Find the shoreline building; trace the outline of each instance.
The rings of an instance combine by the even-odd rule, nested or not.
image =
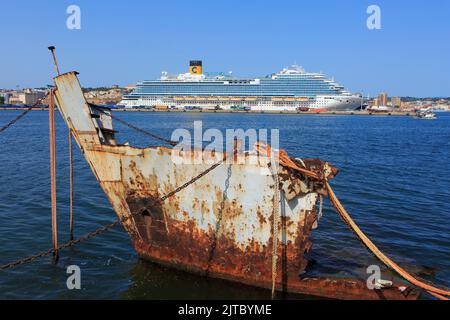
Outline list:
[[[10,104],[11,93],[7,92],[3,92],[1,93],[0,94],[0,95],[3,99],[3,103],[6,104]]]
[[[46,93],[45,91],[36,90],[30,89],[26,89],[20,92],[13,92],[9,97],[9,104],[24,105],[32,105],[37,103],[41,99],[45,97]]]
[[[402,102],[401,97],[394,97],[391,99],[391,103],[393,107],[401,108],[400,107],[402,106]]]
[[[384,92],[380,93],[377,99],[377,106],[387,106],[388,104],[388,94]]]

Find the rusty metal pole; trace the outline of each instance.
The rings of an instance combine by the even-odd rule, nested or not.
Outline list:
[[[51,209],[52,217],[52,243],[54,251],[53,256],[53,260],[55,264],[58,259],[58,253],[57,249],[58,245],[57,232],[57,219],[56,196],[56,159],[55,136],[54,109],[55,109],[54,102],[54,89],[50,90],[49,111],[49,130],[50,152],[50,167],[51,189]]]
[[[51,51],[51,52],[54,64],[55,70],[58,76],[60,75],[60,72],[57,64],[56,57],[54,52],[55,48],[54,46],[51,46],[47,48]]]
[[[74,240],[73,229],[74,225],[73,224],[73,158],[72,137],[72,132],[70,128],[69,131],[69,137],[68,135],[69,141],[69,175],[70,181],[69,202],[70,217],[69,215],[70,231],[70,240]]]
[[[57,230],[57,219],[56,196],[56,158],[55,135],[54,110],[55,109],[54,98],[55,89],[51,89],[50,93],[49,108],[49,114],[50,144],[50,164],[51,186],[51,194],[52,216],[52,241],[54,253],[53,254],[53,262],[56,263],[58,259],[58,253],[57,249],[58,245]],[[49,46],[48,48],[51,52],[56,73],[59,77],[60,74],[54,50],[55,50],[55,46]]]

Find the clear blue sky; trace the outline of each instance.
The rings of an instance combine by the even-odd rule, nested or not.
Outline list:
[[[50,57],[46,47],[54,44],[57,48],[57,55],[62,71],[78,70],[84,86],[121,85],[132,84],[140,80],[157,78],[162,70],[174,73],[185,72],[189,59],[203,59],[205,71],[232,71],[239,76],[257,76],[269,74],[293,63],[301,64],[309,71],[323,72],[336,80],[352,91],[361,91],[372,96],[381,91],[387,91],[390,95],[433,96],[450,96],[450,0],[412,1],[373,0],[255,1],[212,0],[204,1],[141,1],[29,0],[2,1],[0,24],[2,48],[0,62],[0,87],[33,87],[48,84],[53,73]],[[366,8],[374,3],[381,7],[382,30],[370,30],[366,28]],[[66,25],[66,9],[71,3],[81,7],[81,30],[67,30]]]

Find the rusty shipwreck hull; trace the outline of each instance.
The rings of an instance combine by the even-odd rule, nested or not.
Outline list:
[[[254,152],[237,153],[232,161],[223,164],[191,185],[160,203],[159,199],[210,167],[209,163],[191,164],[178,164],[173,161],[173,150],[163,147],[137,148],[116,143],[111,118],[108,111],[100,112],[85,100],[75,71],[71,72],[55,77],[57,104],[62,115],[97,179],[130,236],[134,247],[141,257],[159,263],[208,276],[226,279],[260,287],[271,288],[273,274],[272,265],[274,242],[274,208],[279,207],[279,217],[276,228],[277,256],[276,289],[280,290],[336,298],[359,298],[370,299],[387,298],[404,298],[396,288],[376,292],[366,289],[364,282],[350,281],[337,281],[300,278],[308,263],[304,255],[311,249],[310,235],[318,220],[317,204],[320,194],[325,194],[322,184],[279,165],[281,193],[272,173],[267,159]],[[324,170],[325,162],[303,159],[302,165],[321,174]],[[193,159],[201,156],[201,151],[178,155]],[[276,204],[275,192],[280,194],[280,201]],[[209,155],[221,159],[222,154]],[[337,171],[332,169],[330,174],[334,175]]]

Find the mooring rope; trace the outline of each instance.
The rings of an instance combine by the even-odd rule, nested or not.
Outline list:
[[[450,296],[450,289],[441,289],[418,279],[402,268],[380,251],[370,239],[359,228],[345,209],[335,194],[331,186],[325,173],[324,173],[323,178],[317,173],[307,169],[300,168],[294,163],[284,154],[280,152],[279,162],[282,166],[290,168],[299,172],[306,176],[318,181],[322,180],[326,188],[331,201],[339,214],[344,221],[354,232],[366,247],[370,251],[384,264],[389,268],[395,271],[397,274],[410,283],[426,291],[439,299],[448,300],[446,296]]]
[[[328,181],[326,178],[324,181],[328,194],[333,205],[345,223],[349,226],[368,249],[382,262],[388,267],[393,270],[404,279],[410,283],[420,288],[425,290],[437,298],[448,300],[445,296],[450,296],[450,291],[447,289],[441,289],[420,280],[415,277],[402,268],[380,251],[376,245],[366,236],[356,224],[345,209],[335,194]]]

